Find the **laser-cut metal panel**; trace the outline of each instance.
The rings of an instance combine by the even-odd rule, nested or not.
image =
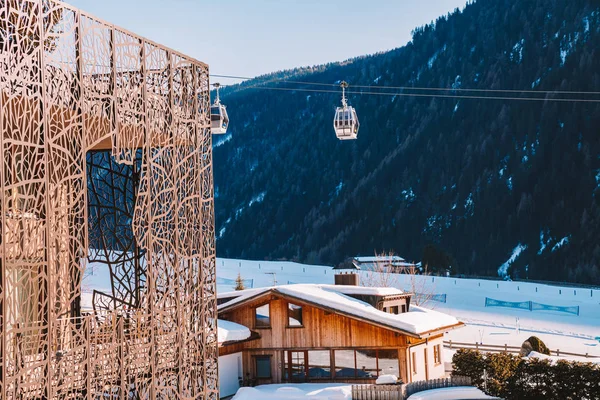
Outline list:
[[[99,398],[212,399],[218,398],[216,324],[214,215],[208,66],[54,0],[6,0],[0,3],[0,374],[0,398],[95,399]],[[81,297],[88,256],[110,271],[111,292],[94,291],[94,310],[81,311]]]

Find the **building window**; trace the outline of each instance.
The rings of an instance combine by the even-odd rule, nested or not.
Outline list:
[[[335,370],[335,378],[355,378],[356,373],[355,354],[354,350],[334,350]]]
[[[271,328],[270,319],[270,304],[265,304],[265,305],[255,308],[255,328]]]
[[[330,351],[325,350],[323,351],[308,351],[308,379],[331,379],[331,362]]]
[[[259,356],[255,356],[255,364],[256,378],[261,379],[271,379],[271,355],[261,355]]]
[[[377,377],[377,350],[356,350],[357,378],[368,379]]]
[[[378,350],[378,375],[393,375],[397,377],[400,376],[399,372],[398,351],[399,350],[394,349],[390,350]]]
[[[411,353],[412,368],[412,372],[413,374],[417,374],[417,364],[416,353],[414,352]]]
[[[399,309],[399,307],[397,306],[391,306],[390,309],[390,313],[392,314],[396,314],[397,316]]]
[[[440,349],[441,351],[441,346],[438,344],[433,347],[434,353],[434,362],[437,366],[438,365],[441,363],[441,354]]]
[[[291,303],[288,303],[288,327],[302,327],[303,325],[303,320],[302,307]]]
[[[401,307],[402,314],[403,313],[407,312],[406,311],[406,306],[404,303]]]
[[[392,349],[388,350],[367,349],[363,350],[334,350],[335,372],[335,379],[350,379],[354,378],[361,379],[374,379],[379,376],[387,374],[399,376],[398,349]],[[312,362],[309,355],[309,362]]]

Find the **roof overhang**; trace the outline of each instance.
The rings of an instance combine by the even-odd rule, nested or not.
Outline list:
[[[408,331],[389,325],[340,310],[322,305],[318,303],[285,293],[281,293],[275,288],[271,288],[248,297],[229,306],[225,303],[218,307],[219,316],[223,313],[229,312],[241,307],[251,302],[257,302],[262,299],[266,300],[275,297],[290,300],[300,304],[304,304],[321,309],[336,315],[340,315],[375,326],[417,339],[423,339],[438,335],[447,331],[462,327],[464,323],[460,322],[456,324],[443,327],[420,333],[416,333]],[[234,299],[230,301],[236,301]]]

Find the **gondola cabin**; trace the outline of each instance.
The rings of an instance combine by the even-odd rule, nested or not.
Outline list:
[[[229,120],[225,105],[219,104],[213,104],[211,107],[211,130],[212,134],[225,134],[227,131]]]
[[[344,107],[339,107],[337,108],[334,120],[334,127],[337,138],[341,140],[348,140],[357,139],[357,135],[359,128],[359,123],[358,118],[356,112],[354,108],[349,106]]]
[[[216,97],[214,102],[211,108],[211,134],[225,134],[227,131],[229,120],[225,105],[220,103],[219,90],[220,86],[219,82],[212,85],[216,88]]]
[[[359,128],[359,123],[357,114],[354,108],[348,105],[345,96],[345,90],[349,85],[343,80],[340,85],[342,89],[342,107],[337,107],[333,123],[335,132],[338,139],[343,140],[350,140],[357,139],[357,135]]]

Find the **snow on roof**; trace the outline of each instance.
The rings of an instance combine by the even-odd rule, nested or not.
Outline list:
[[[392,295],[403,294],[400,290],[392,288],[369,288],[353,286],[305,284],[294,284],[253,290],[244,292],[249,292],[219,306],[219,310],[231,307],[268,292],[277,293],[316,305],[334,309],[343,314],[356,318],[370,321],[376,324],[415,335],[419,335],[430,331],[437,330],[447,327],[458,325],[459,321],[450,315],[416,306],[410,306],[410,312],[398,314],[392,314],[381,311],[367,303],[348,296],[354,294]]]
[[[363,262],[377,262],[398,261],[407,261],[403,258],[398,256],[358,256],[353,258],[355,260],[362,263]]]
[[[448,387],[422,391],[414,394],[407,398],[410,400],[431,400],[476,399],[496,399],[498,398],[487,395],[476,387],[459,386],[457,387]]]
[[[239,341],[244,340],[249,338],[251,334],[250,330],[246,327],[242,325],[232,322],[219,319],[218,322],[218,343],[222,343],[232,341]]]

